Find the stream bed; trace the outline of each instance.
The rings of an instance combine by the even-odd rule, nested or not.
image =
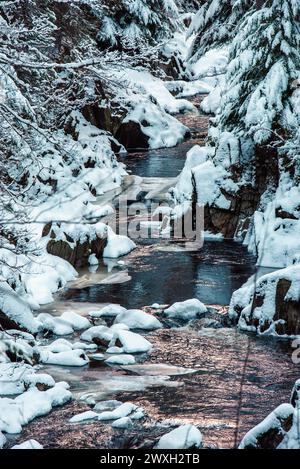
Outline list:
[[[299,366],[293,364],[291,358],[292,350],[290,341],[258,337],[242,333],[231,327],[224,327],[220,324],[204,322],[200,319],[176,328],[165,327],[146,336],[154,346],[149,356],[141,355],[137,357],[140,368],[109,367],[100,362],[92,362],[87,366],[79,368],[50,366],[43,366],[56,380],[67,380],[76,400],[44,417],[36,420],[24,428],[21,439],[36,438],[47,448],[129,448],[150,447],[159,436],[167,432],[169,424],[192,423],[199,426],[206,447],[233,448],[249,429],[258,423],[279,404],[288,401],[293,384],[298,375]],[[103,260],[96,271],[82,271],[77,279],[52,304],[43,308],[56,316],[69,308],[84,315],[108,303],[117,303],[127,308],[144,308],[156,303],[165,305],[195,297],[220,312],[229,304],[232,293],[256,272],[255,259],[243,245],[229,240],[205,240],[203,247],[197,251],[190,252],[183,249],[180,243],[151,239],[140,242],[135,250],[121,260]],[[192,114],[181,118],[192,130],[192,138],[174,148],[129,154],[123,159],[131,173],[143,177],[176,177],[183,167],[187,150],[195,144],[203,144],[203,135],[207,130],[208,118]],[[89,408],[89,398],[97,402],[106,399],[118,399],[123,402],[133,402],[143,407],[147,416],[144,421],[135,423],[134,427],[125,431],[114,429],[108,424],[93,422],[77,425],[67,423],[70,417]],[[268,271],[260,269],[258,276]]]

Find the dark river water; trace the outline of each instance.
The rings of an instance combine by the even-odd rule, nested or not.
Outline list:
[[[203,247],[195,252],[180,250],[180,243],[168,244],[159,243],[141,245],[123,260],[126,265],[121,267],[117,265],[112,272],[128,272],[130,280],[124,283],[108,284],[99,284],[79,289],[69,289],[63,297],[72,301],[101,303],[106,302],[118,303],[128,308],[137,308],[155,303],[168,304],[196,297],[206,304],[213,304],[228,305],[233,292],[241,286],[255,271],[255,259],[241,244],[230,241],[205,241]],[[107,269],[103,263],[102,270]]]

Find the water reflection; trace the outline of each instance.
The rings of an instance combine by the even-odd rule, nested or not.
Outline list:
[[[128,308],[136,308],[155,303],[167,304],[195,297],[208,304],[216,304],[225,305],[229,304],[232,293],[242,285],[256,270],[255,259],[241,244],[230,241],[207,241],[201,250],[196,252],[180,251],[174,253],[171,248],[168,252],[166,244],[164,250],[160,244],[142,245],[135,251],[124,258],[125,266],[116,265],[113,269],[110,262],[110,275],[125,270],[128,274],[128,282],[100,283],[79,289],[71,287],[65,294],[65,298],[80,302],[110,302],[119,303]],[[105,269],[104,264],[100,269]]]

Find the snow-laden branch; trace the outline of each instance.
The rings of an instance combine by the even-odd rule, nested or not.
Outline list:
[[[0,63],[13,66],[14,67],[19,67],[33,69],[55,69],[53,70],[61,69],[65,70],[66,69],[78,69],[85,68],[90,66],[102,64],[103,62],[103,57],[93,58],[77,62],[63,63],[49,62],[34,62],[18,60],[7,57],[5,54],[0,54]]]

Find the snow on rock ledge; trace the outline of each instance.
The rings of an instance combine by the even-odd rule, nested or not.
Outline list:
[[[13,399],[6,397],[0,397],[0,413],[1,417],[0,424],[0,448],[4,445],[6,440],[4,434],[7,433],[11,434],[20,433],[22,429],[22,427],[37,417],[45,415],[51,411],[53,407],[62,405],[69,401],[72,397],[71,393],[68,389],[69,386],[64,382],[54,383],[54,385],[45,391],[41,391],[35,386],[30,388],[26,391]],[[31,374],[34,375],[34,369]]]
[[[244,330],[256,332],[263,334],[287,335],[291,336],[300,334],[300,264],[296,264],[285,269],[279,270],[261,277],[255,287],[253,277],[241,288],[233,294],[229,310],[229,315],[233,318],[237,319],[239,327]]]

